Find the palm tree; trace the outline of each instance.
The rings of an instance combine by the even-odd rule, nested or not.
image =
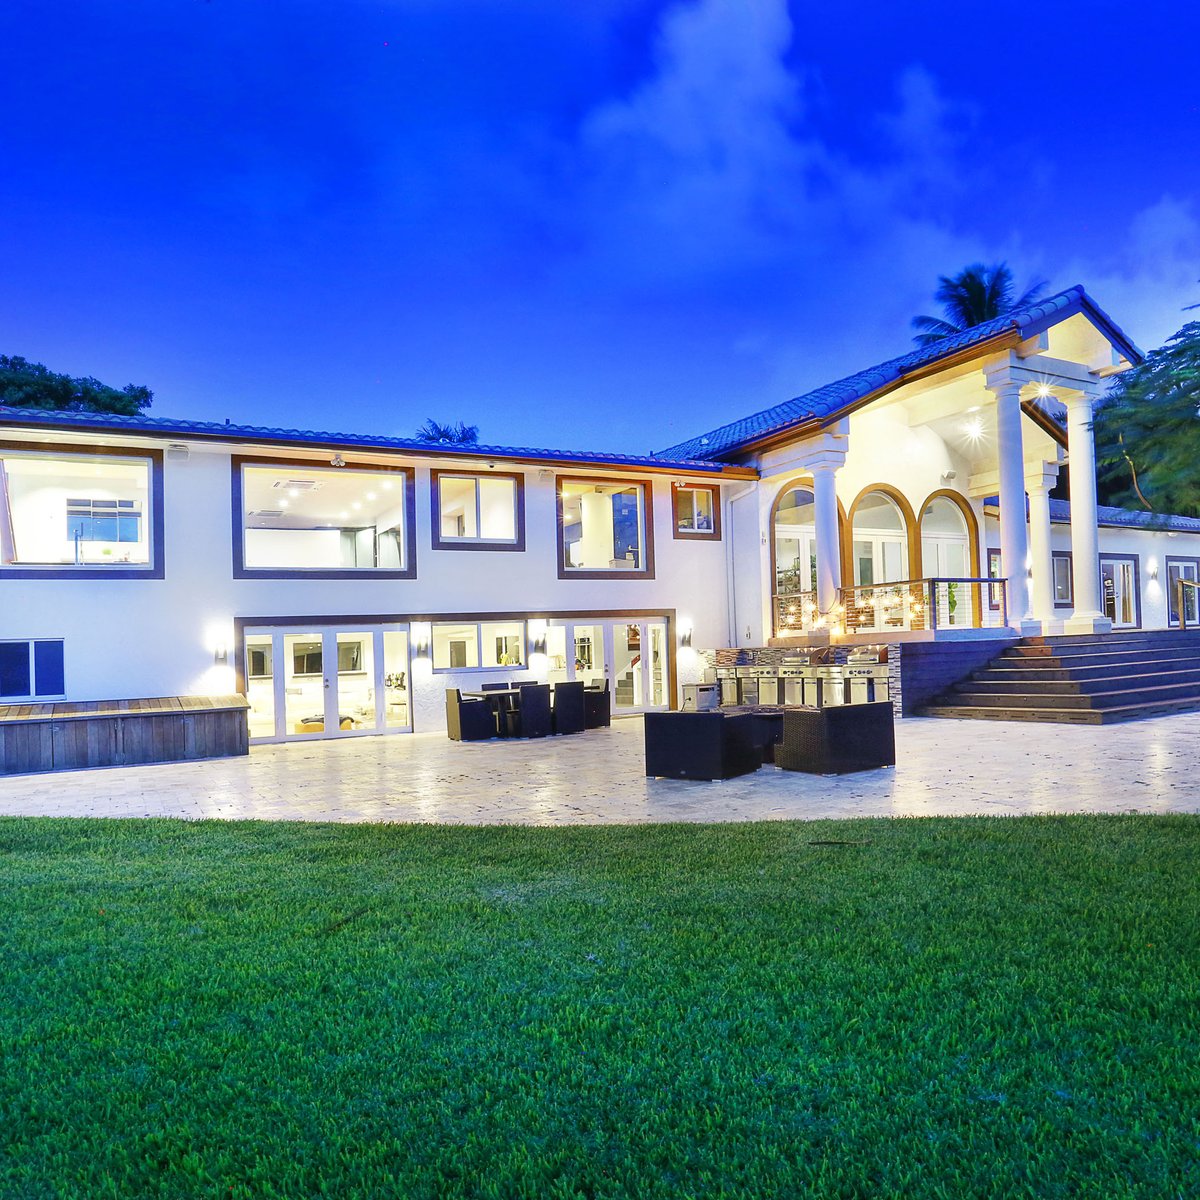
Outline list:
[[[455,424],[441,424],[430,417],[416,432],[417,438],[424,441],[446,443],[458,445],[473,445],[478,443],[479,428],[473,425],[469,426],[460,420]]]
[[[985,322],[1036,302],[1048,287],[1045,281],[1036,282],[1018,297],[1014,298],[1013,273],[1005,262],[990,267],[977,263],[966,267],[954,277],[940,276],[934,298],[944,307],[945,317],[917,316],[912,321],[913,328],[919,331],[914,338],[918,346],[926,346]]]

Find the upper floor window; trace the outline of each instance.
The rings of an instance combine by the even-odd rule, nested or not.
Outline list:
[[[510,474],[473,474],[433,470],[431,476],[433,548],[440,549],[524,550],[524,510],[523,477]]]
[[[96,575],[106,573],[162,577],[162,555],[155,538],[161,536],[161,454],[155,451],[123,453],[108,447],[83,447],[67,450],[45,446],[9,450],[0,443],[0,569],[28,576]]]
[[[652,578],[654,573],[650,487],[648,482],[558,478],[559,578],[633,576]]]
[[[339,467],[264,459],[233,459],[234,505],[239,535],[234,538],[234,577],[274,578],[296,576],[339,578],[370,572],[393,578],[415,577],[413,542],[414,493],[412,469],[365,466]]]
[[[720,515],[720,492],[718,486],[699,484],[680,484],[672,483],[673,526],[674,536],[681,539],[706,540],[719,540],[721,536]]]

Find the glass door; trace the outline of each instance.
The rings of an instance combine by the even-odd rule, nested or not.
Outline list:
[[[643,659],[643,626],[638,623],[611,623],[608,630],[612,640],[613,684],[613,712],[641,710],[645,703],[645,675]]]
[[[247,630],[245,641],[245,678],[250,710],[250,734],[253,741],[303,740],[411,730],[412,724],[409,684],[409,640],[407,626],[343,628],[316,627],[300,632],[281,628]]]
[[[1179,595],[1178,582],[1183,581],[1197,582],[1200,577],[1200,561],[1194,560],[1167,562],[1167,583],[1169,624],[1174,627],[1180,623]],[[1197,590],[1191,587],[1184,587],[1182,598],[1184,623],[1189,626],[1200,624],[1200,617]]]
[[[1100,562],[1102,602],[1105,614],[1112,622],[1114,628],[1129,628],[1138,626],[1135,559],[1129,558],[1106,558]]]

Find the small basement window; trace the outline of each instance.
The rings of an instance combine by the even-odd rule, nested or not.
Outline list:
[[[58,699],[65,697],[64,642],[56,639],[0,641],[0,700],[7,702],[27,700]]]

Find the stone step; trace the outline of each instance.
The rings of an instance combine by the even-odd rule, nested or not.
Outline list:
[[[975,671],[972,678],[995,680],[1022,680],[1087,679],[1130,676],[1158,671],[1169,671],[1181,669],[1200,669],[1200,653],[1177,656],[1133,659],[1125,663],[1067,667],[1057,665],[1057,660],[1019,660],[1013,665],[1014,660],[994,660],[991,664]]]
[[[966,705],[936,704],[919,709],[917,715],[944,718],[1000,720],[1027,722],[1097,725],[1196,711],[1200,711],[1200,697],[1121,706],[1109,709],[1035,709],[1012,707],[974,707]]]
[[[1192,628],[1185,631],[1175,628],[1163,630],[1142,630],[1118,631],[1105,634],[1051,635],[1037,635],[1022,639],[1023,644],[1034,645],[1105,645],[1109,646],[1189,640],[1200,641],[1200,629]]]
[[[1083,694],[1092,695],[1115,691],[1134,690],[1180,684],[1192,684],[1200,688],[1200,665],[1191,669],[1168,671],[1155,671],[1139,674],[1106,675],[1095,677],[1044,678],[1022,679],[999,678],[980,672],[973,678],[954,685],[954,691],[1005,694],[1026,692],[1037,694]]]
[[[1017,654],[1007,651],[994,660],[992,665],[1000,666],[1045,667],[1065,667],[1114,666],[1165,657],[1179,657],[1185,659],[1197,657],[1191,647],[1113,651],[1099,651],[1083,654],[1071,653]]]
[[[1190,700],[1200,706],[1200,685],[1195,682],[1182,683],[1134,688],[1116,688],[1101,692],[1001,692],[997,693],[974,690],[959,690],[943,698],[946,702],[973,707],[1018,707],[1034,709],[1053,708],[1071,709],[1088,708],[1098,710],[1139,705],[1161,701]]]

